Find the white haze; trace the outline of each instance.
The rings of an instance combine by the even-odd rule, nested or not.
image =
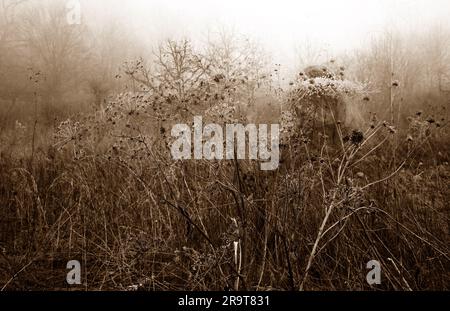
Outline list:
[[[207,33],[219,27],[247,35],[258,40],[278,63],[288,64],[294,62],[300,45],[307,43],[319,48],[325,53],[332,55],[345,52],[364,45],[369,39],[388,30],[403,31],[420,31],[422,27],[433,25],[449,27],[450,1],[446,0],[313,0],[309,1],[301,0],[251,0],[171,0],[167,1],[155,0],[86,0],[82,2],[83,14],[87,20],[103,21],[107,23],[113,20],[131,29],[135,36],[145,45],[153,45],[162,38],[183,36],[201,41],[206,37]]]

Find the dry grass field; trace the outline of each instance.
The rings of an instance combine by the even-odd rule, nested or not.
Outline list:
[[[189,39],[163,41],[150,58],[124,58],[104,46],[93,47],[100,55],[85,52],[84,33],[71,27],[53,35],[50,46],[35,52],[35,42],[44,42],[50,24],[61,22],[57,15],[23,21],[19,36],[27,40],[25,46],[0,46],[11,53],[0,53],[0,64],[19,64],[1,67],[0,133],[0,290],[195,290],[450,290],[450,134],[448,124],[450,96],[442,87],[433,57],[423,58],[413,50],[417,40],[426,43],[430,36],[374,41],[373,46],[353,56],[307,64],[293,74],[282,76],[282,66],[272,64],[253,42],[224,34],[204,48],[196,48]],[[274,171],[262,171],[258,161],[248,160],[209,161],[205,160],[173,161],[170,152],[172,126],[179,123],[191,124],[195,115],[221,125],[237,123],[281,124],[280,166]],[[82,286],[68,286],[66,263],[78,259],[82,266]],[[373,259],[382,263],[382,284],[368,285],[366,264]],[[66,47],[64,37],[73,45],[57,58],[50,48]],[[449,49],[437,48],[443,63],[450,62]],[[33,54],[35,65],[28,68],[19,60]],[[109,68],[117,63],[120,70],[113,75]],[[435,36],[436,46],[449,42]],[[22,82],[20,72],[29,75]]]

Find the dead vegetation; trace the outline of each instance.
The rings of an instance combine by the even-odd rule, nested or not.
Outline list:
[[[77,258],[83,265],[83,285],[78,290],[450,290],[449,188],[450,176],[446,94],[429,87],[419,95],[433,100],[429,107],[410,98],[411,86],[403,84],[407,75],[386,76],[380,60],[367,54],[359,58],[378,62],[371,73],[372,81],[359,80],[369,62],[346,69],[334,60],[320,66],[311,67],[284,84],[279,79],[280,66],[271,67],[251,41],[232,41],[223,35],[204,50],[196,50],[188,40],[164,42],[150,60],[139,59],[125,63],[117,77],[126,88],[109,97],[104,108],[98,96],[96,112],[84,111],[54,125],[43,124],[33,111],[31,121],[13,121],[6,113],[0,137],[0,290],[39,290],[74,289],[65,283],[67,262]],[[172,161],[169,150],[171,125],[192,120],[193,115],[201,115],[220,124],[258,120],[280,122],[283,128],[282,163],[277,171],[263,172],[256,161]],[[371,288],[366,281],[366,263],[376,259],[382,263],[382,284]],[[53,88],[37,89],[26,100],[39,106]],[[97,95],[107,93],[98,86]],[[408,73],[405,62],[401,72]],[[355,108],[360,114],[355,121]]]

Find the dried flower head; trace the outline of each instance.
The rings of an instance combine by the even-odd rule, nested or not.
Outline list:
[[[364,134],[360,131],[358,130],[354,130],[351,135],[350,140],[353,145],[359,145],[363,142],[364,138]]]

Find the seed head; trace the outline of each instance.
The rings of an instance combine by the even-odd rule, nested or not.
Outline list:
[[[360,131],[358,130],[354,130],[351,135],[350,140],[353,145],[359,145],[363,142],[364,138],[364,134]]]

